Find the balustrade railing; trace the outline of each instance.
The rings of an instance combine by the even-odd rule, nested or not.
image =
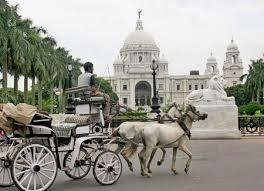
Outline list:
[[[264,134],[264,115],[251,116],[249,115],[242,115],[238,117],[238,127],[240,131],[244,136],[247,135],[256,135],[263,136]]]

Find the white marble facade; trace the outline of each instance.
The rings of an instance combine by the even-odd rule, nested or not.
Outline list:
[[[114,75],[109,77],[104,78],[110,82],[113,89],[117,94],[121,105],[125,105],[134,109],[140,106],[147,106],[151,104],[151,99],[153,95],[152,74],[150,67],[153,59],[157,60],[159,65],[157,79],[157,88],[161,106],[165,106],[167,104],[175,101],[178,103],[182,103],[188,94],[194,90],[207,88],[207,82],[212,76],[219,73],[219,71],[215,57],[211,54],[209,58],[207,59],[205,73],[201,76],[198,71],[194,71],[190,72],[190,75],[170,75],[168,69],[169,62],[164,55],[160,55],[160,50],[156,44],[154,38],[148,33],[143,30],[142,22],[139,14],[139,17],[136,23],[136,29],[128,35],[117,59],[113,62],[114,71]],[[239,56],[238,46],[232,40],[230,45],[227,47],[226,58],[223,69],[224,78],[228,83],[228,87],[239,83],[239,78],[242,74],[243,70],[242,62]]]

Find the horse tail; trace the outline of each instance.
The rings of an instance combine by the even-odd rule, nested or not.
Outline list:
[[[111,136],[114,137],[119,137],[120,136],[119,131],[119,127],[118,127],[114,129]]]
[[[122,155],[126,156],[127,158],[131,158],[137,151],[138,145],[132,142],[128,143],[130,144],[127,144],[122,152]]]

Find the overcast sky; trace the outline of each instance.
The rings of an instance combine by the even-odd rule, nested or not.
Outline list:
[[[169,60],[169,70],[170,74],[188,74],[190,70],[200,70],[200,73],[204,73],[206,60],[212,51],[218,62],[218,66],[221,72],[225,56],[226,49],[233,35],[235,41],[238,45],[243,63],[246,70],[250,60],[262,57],[264,50],[264,25],[263,21],[264,9],[264,0],[221,0],[217,1],[209,0],[194,0],[190,1],[186,0],[7,0],[13,5],[20,4],[19,12],[23,17],[27,17],[33,20],[34,25],[45,27],[51,36],[55,37],[59,46],[62,46],[69,50],[74,57],[78,57],[84,62],[88,60],[92,61],[95,65],[95,73],[100,75],[109,76],[107,68],[109,66],[111,75],[113,70],[112,63],[117,57],[127,35],[131,32],[135,30],[138,9],[142,9],[142,19],[144,30],[152,35],[161,51]]]

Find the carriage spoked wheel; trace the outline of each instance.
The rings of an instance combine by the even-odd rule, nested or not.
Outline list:
[[[75,162],[73,169],[66,170],[65,173],[67,176],[73,179],[81,179],[85,177],[89,172],[91,167],[91,161],[86,159],[86,156],[88,156],[88,151],[83,148],[81,148],[79,152],[79,154]],[[70,165],[73,153],[73,151],[69,151],[64,157],[63,166],[66,167]]]
[[[0,187],[8,187],[13,185],[14,184],[11,176],[11,170],[10,172],[11,165],[11,161],[9,157],[5,158],[0,159]],[[0,143],[0,153],[4,154],[5,153],[9,150],[11,144],[8,143],[8,141],[4,141]]]
[[[48,189],[53,183],[56,177],[58,168],[57,167],[57,162],[54,155],[51,150],[47,147],[43,145],[30,143],[31,144],[27,144],[17,151],[12,160],[11,169],[11,175],[14,183],[20,191],[43,191]],[[21,175],[23,176],[21,179]]]
[[[105,185],[109,185],[113,184],[120,178],[122,171],[122,165],[121,161],[119,157],[115,152],[111,151],[104,151],[97,156],[94,163],[93,173],[94,177],[99,184]]]

